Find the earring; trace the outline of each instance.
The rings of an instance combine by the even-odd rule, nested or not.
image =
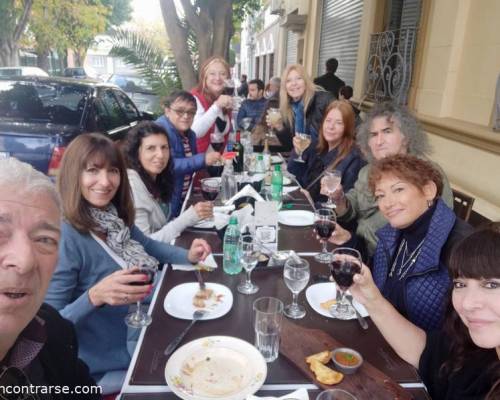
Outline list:
[[[433,201],[432,200],[428,200],[427,202],[428,208],[431,208],[433,204]]]

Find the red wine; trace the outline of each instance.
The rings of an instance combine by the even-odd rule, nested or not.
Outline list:
[[[231,87],[227,86],[229,87],[224,87],[223,92],[224,95],[233,96],[234,94],[234,87]]]
[[[335,222],[330,220],[317,220],[314,224],[314,228],[316,232],[317,235],[321,238],[325,240],[329,239],[332,235],[335,229]]]
[[[207,171],[210,177],[220,177],[222,174],[224,166],[222,165],[213,165],[211,166],[207,166]]]
[[[144,281],[138,281],[130,282],[129,284],[133,286],[136,286],[149,285],[153,283],[155,275],[155,271],[151,269],[147,268],[141,268],[141,269],[131,272],[134,275],[147,275],[148,279]]]
[[[353,283],[353,276],[357,273],[361,273],[361,267],[358,263],[350,261],[346,261],[336,260],[330,264],[331,268],[331,272],[334,279],[338,286],[343,290],[347,290]]]
[[[221,152],[223,150],[224,146],[224,142],[211,142],[211,144],[214,150],[218,152]]]
[[[202,194],[204,199],[207,200],[211,201],[215,200],[218,194],[218,191],[207,191],[202,189]]]

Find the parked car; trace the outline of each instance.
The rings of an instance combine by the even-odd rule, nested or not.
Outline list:
[[[128,94],[128,95],[134,102],[140,111],[145,111],[157,114],[161,113],[160,102],[159,96],[154,93],[150,84],[142,77],[135,75],[112,74],[106,81],[118,86]]]
[[[23,77],[0,78],[0,157],[14,157],[31,164],[37,169],[52,176],[56,175],[65,148],[74,137],[85,132],[101,132],[116,140],[122,139],[129,129],[142,119],[152,119],[152,114],[141,113],[127,95],[120,89],[114,85],[104,83],[63,78]]]
[[[0,67],[0,78],[5,76],[9,77],[18,76],[40,76],[49,77],[48,73],[42,69],[37,67],[20,66],[16,67]]]
[[[84,79],[89,77],[83,67],[69,67],[64,69],[63,74],[64,77],[73,78]]]

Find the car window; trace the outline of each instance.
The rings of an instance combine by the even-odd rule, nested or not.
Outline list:
[[[113,90],[114,94],[115,94],[120,105],[126,115],[128,122],[136,121],[140,119],[140,115],[137,109],[133,103],[127,95],[122,92],[117,90]]]
[[[126,117],[122,111],[119,104],[117,100],[110,89],[105,90],[101,91],[95,103],[96,109],[99,119],[99,125],[103,126],[105,130],[111,130],[124,125],[129,125]]]
[[[0,87],[0,117],[8,120],[32,122],[48,122],[56,124],[75,125],[80,125],[82,119],[82,115],[89,96],[89,89],[83,86],[44,82],[18,81],[2,81]]]

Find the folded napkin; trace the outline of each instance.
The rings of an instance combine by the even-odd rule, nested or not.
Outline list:
[[[214,206],[213,209],[214,214],[217,213],[229,213],[234,210],[235,210],[235,208],[234,204],[229,204],[231,205],[221,206]]]
[[[286,194],[290,193],[300,188],[297,186],[284,186],[283,189],[283,193]]]
[[[246,206],[238,210],[231,213],[231,216],[236,216],[238,220],[238,226],[241,228],[247,225],[251,225],[253,222],[253,217],[252,215],[253,211],[253,207],[248,204]],[[229,223],[230,215],[217,213],[215,215],[214,213],[215,227],[218,231],[219,230],[225,227]]]
[[[198,264],[202,264],[207,266],[213,269],[217,268],[217,264],[214,258],[213,254],[209,254],[204,261],[203,261]],[[195,265],[190,265],[192,264],[186,265],[176,264],[172,264],[172,269],[175,270],[189,271],[193,271],[196,269]]]
[[[248,196],[253,198],[257,201],[264,201],[264,200],[251,185],[245,185],[240,191],[231,198],[225,202],[225,205],[229,205],[235,203],[233,202],[241,197],[245,197]]]
[[[287,399],[288,400],[309,400],[309,396],[307,391],[304,387],[293,392],[283,396],[279,397],[260,397],[252,395],[248,395],[245,400],[276,400],[280,399],[283,400]]]

